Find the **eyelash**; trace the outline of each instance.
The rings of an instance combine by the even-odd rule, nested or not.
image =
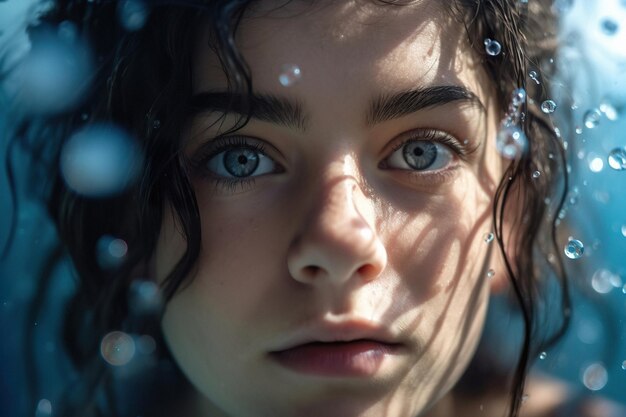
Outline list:
[[[276,165],[280,166],[274,159],[267,155],[265,143],[248,137],[240,136],[227,136],[223,137],[217,137],[209,142],[192,161],[192,166],[193,172],[197,174],[202,178],[213,181],[215,185],[224,189],[228,192],[244,191],[254,186],[256,176],[244,177],[221,177],[214,174],[209,171],[206,166],[211,159],[221,153],[236,148],[242,148],[249,149],[265,156],[273,160]]]
[[[193,172],[203,178],[211,180],[218,186],[229,192],[244,191],[253,187],[257,176],[241,177],[221,177],[207,170],[207,163],[218,154],[233,149],[240,148],[249,149],[271,159],[281,169],[280,165],[271,157],[267,154],[265,142],[244,136],[227,136],[213,139],[206,145],[192,161]],[[427,141],[444,145],[451,149],[461,160],[467,161],[470,155],[477,150],[478,146],[469,148],[461,144],[450,134],[434,129],[421,129],[406,134],[404,138],[393,145],[386,158],[379,164],[379,168],[388,168],[386,164],[391,155],[410,142]],[[446,170],[422,171],[405,170],[407,174],[415,178],[427,176],[434,177],[448,176]]]

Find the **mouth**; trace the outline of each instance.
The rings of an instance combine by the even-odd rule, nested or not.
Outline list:
[[[391,357],[400,354],[402,350],[402,344],[390,343],[377,340],[367,339],[356,339],[358,340],[326,342],[315,341],[298,345],[279,351],[270,352],[270,357],[282,366],[295,372],[313,375],[336,377],[365,377],[374,375],[383,366],[385,361]]]

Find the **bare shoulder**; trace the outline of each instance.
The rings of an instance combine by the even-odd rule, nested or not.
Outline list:
[[[626,407],[595,394],[575,389],[562,381],[556,379],[538,375],[533,375],[527,382],[526,390],[527,394],[519,417],[626,417]]]

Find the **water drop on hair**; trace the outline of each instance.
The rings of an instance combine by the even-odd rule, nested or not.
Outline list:
[[[599,123],[602,115],[600,111],[597,109],[593,109],[586,112],[583,119],[584,123],[584,124],[588,129],[592,129],[598,126]]]
[[[545,351],[540,353],[539,358],[541,360],[545,360],[547,357],[548,356],[546,352]]]
[[[496,56],[500,54],[502,49],[501,45],[498,41],[487,38],[484,41],[485,50],[488,55],[492,56]]]
[[[520,88],[518,89],[517,89],[513,92],[512,101],[513,106],[518,107],[522,105],[526,100],[527,95],[525,89],[521,88]]]
[[[101,342],[100,347],[101,355],[106,362],[114,366],[122,366],[127,364],[131,361],[135,354],[136,347],[133,338],[129,335],[120,331],[113,331],[104,336]]]
[[[540,84],[539,77],[538,73],[536,71],[532,70],[529,73],[529,77],[538,85]]]
[[[582,242],[576,239],[571,239],[567,244],[564,249],[564,254],[570,259],[577,259],[581,258],[584,252],[584,246]]]
[[[499,153],[506,158],[511,159],[515,159],[525,153],[527,148],[527,139],[523,131],[519,128],[515,126],[510,126],[500,129],[496,138],[496,148]]]
[[[609,154],[608,159],[608,163],[611,168],[618,171],[626,170],[626,148],[614,148]]]
[[[539,178],[541,174],[540,171],[534,171],[532,175],[532,178],[535,179]]]
[[[542,112],[548,114],[552,113],[556,110],[557,106],[557,104],[552,100],[544,100],[546,101],[542,102],[541,107]]]
[[[302,75],[301,70],[297,65],[284,65],[278,79],[281,85],[285,87],[288,87],[293,85],[300,80]]]
[[[153,128],[154,130],[158,130],[160,128],[161,124],[160,120],[159,119],[155,119],[153,122]]]

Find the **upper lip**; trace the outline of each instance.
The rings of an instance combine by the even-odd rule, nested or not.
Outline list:
[[[322,321],[301,327],[296,331],[285,338],[273,352],[277,352],[293,348],[310,343],[321,342],[325,343],[340,342],[348,342],[360,340],[367,340],[392,345],[398,345],[403,342],[386,326],[369,320],[352,319],[346,321],[336,322]]]

